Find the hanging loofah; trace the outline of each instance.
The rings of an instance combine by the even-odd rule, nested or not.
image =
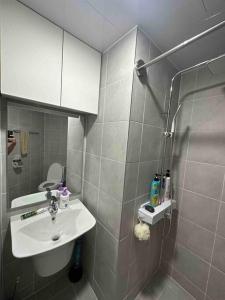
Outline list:
[[[134,228],[134,233],[135,237],[139,239],[141,241],[149,240],[150,238],[150,230],[149,226],[141,221],[139,222],[141,223],[136,224]]]

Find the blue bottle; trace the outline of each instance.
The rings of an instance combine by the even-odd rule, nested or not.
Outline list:
[[[160,189],[160,180],[157,173],[156,175],[155,173],[155,176],[151,184],[150,199],[150,204],[154,207],[158,206],[159,205]]]

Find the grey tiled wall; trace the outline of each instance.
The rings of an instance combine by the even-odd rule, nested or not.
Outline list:
[[[203,299],[220,300],[225,299],[225,256],[225,207],[224,202],[225,198],[224,185],[225,163],[225,94],[224,90],[225,82],[225,74],[213,75],[205,66],[197,70],[183,74],[180,89],[180,101],[184,101],[177,120],[174,156],[177,156],[174,163],[175,175],[175,190],[178,196],[179,208],[178,216],[174,220],[174,228],[164,247],[164,253],[163,257],[164,265],[172,276],[197,299]]]
[[[167,106],[169,86],[171,77],[175,70],[167,61],[153,68],[149,74],[146,82],[142,84],[133,71],[134,62],[140,58],[147,61],[158,54],[158,50],[150,40],[141,31],[134,29],[103,55],[101,81],[100,105],[98,118],[88,117],[86,135],[87,139],[83,191],[84,201],[97,220],[97,226],[93,231],[88,233],[85,246],[84,261],[89,278],[99,299],[109,300],[120,299],[133,299],[143,285],[151,276],[158,267],[160,259],[163,223],[153,227],[151,233],[151,240],[147,242],[138,242],[133,235],[133,228],[136,221],[136,213],[139,205],[147,200],[149,185],[154,174],[159,169],[161,143],[164,124],[164,113]]]
[[[85,244],[84,263],[90,281],[99,299],[122,299],[126,296],[128,271],[126,267],[126,252],[129,246],[128,239],[124,239],[122,244],[120,241],[121,235],[127,235],[127,226],[126,221],[122,215],[122,209],[125,208],[123,198],[125,174],[130,112],[132,88],[132,83],[136,38],[136,30],[133,30],[117,43],[103,55],[102,62],[101,82],[99,112],[97,118],[91,116],[87,118],[86,131],[86,150],[83,189],[84,202],[97,219],[97,227],[87,234],[87,239]],[[120,255],[124,255],[125,260],[121,259]],[[126,209],[130,210],[128,205]]]
[[[140,81],[134,71],[131,110],[129,128],[128,149],[127,149],[124,197],[124,207],[122,211],[122,218],[126,219],[127,229],[126,233],[129,239],[128,282],[127,299],[133,299],[145,283],[151,279],[153,275],[158,269],[160,261],[164,226],[163,220],[151,227],[151,237],[149,242],[140,242],[133,236],[133,228],[137,221],[137,212],[139,205],[148,200],[149,187],[155,172],[160,172],[161,166],[161,157],[163,134],[166,122],[166,113],[168,106],[170,84],[172,76],[176,73],[176,69],[166,60],[150,67],[147,72],[146,77]],[[145,63],[161,53],[148,36],[138,29],[137,35],[137,39],[135,60],[143,59]]]

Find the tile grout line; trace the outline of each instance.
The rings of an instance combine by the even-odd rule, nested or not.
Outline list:
[[[102,151],[103,145],[103,135],[104,121],[105,109],[105,105],[106,89],[105,89],[103,105],[103,119],[101,131],[101,144],[100,153],[99,157],[100,157],[99,165],[99,169],[98,186],[98,195],[97,200],[98,198],[97,205],[97,217],[98,219],[99,210],[99,206],[100,190],[101,172]],[[97,284],[97,282],[95,279],[95,274],[96,256],[97,235],[97,226],[95,229],[95,235],[94,250],[94,254],[93,271],[92,278]],[[106,57],[107,61],[106,62],[105,79],[104,86],[106,87],[107,80],[108,74],[108,54],[107,52]]]
[[[176,141],[175,138],[172,144],[171,155],[171,159],[173,162],[173,157],[175,149],[174,145]],[[170,275],[172,279],[172,276],[174,267],[173,262],[170,266],[169,264],[170,272],[169,277]],[[178,99],[178,104],[179,102],[181,90],[181,80],[180,78],[179,88]],[[173,260],[175,250],[175,246],[174,244],[174,248],[172,252],[172,258]],[[183,193],[183,189],[180,190],[182,190],[181,194],[181,198],[182,200]],[[164,245],[165,238],[163,235],[163,247]],[[164,229],[163,234],[164,236],[165,229],[165,225],[164,223]],[[162,252],[163,254],[163,250],[162,248]]]
[[[101,156],[103,159],[107,160],[121,164],[125,165],[126,163],[130,164],[141,163],[139,164],[145,163],[149,163],[159,161],[159,159],[148,160],[142,161],[128,161],[126,162],[121,160],[117,160],[110,158],[106,156]],[[96,158],[100,158],[100,156],[101,155],[97,155],[89,152],[86,152],[87,155],[91,157],[91,156]]]
[[[147,93],[147,89],[145,86],[144,97],[144,104],[142,116],[142,122],[140,122],[141,126],[141,138],[139,151],[138,158],[138,168],[136,184],[135,197],[135,203],[133,213],[133,226],[135,226],[136,218],[136,210],[135,212],[136,206],[136,200],[138,197],[138,184],[140,175],[141,157],[142,148],[143,140],[144,121],[145,109],[146,105]],[[148,52],[149,58],[150,56],[150,44],[149,47]],[[130,277],[130,269],[128,272],[128,281]],[[146,270],[145,274],[146,276],[147,274],[147,270]],[[146,72],[149,73],[149,70]],[[137,34],[138,36],[138,31]],[[136,93],[135,95],[136,98]],[[132,242],[131,244],[132,247]],[[129,280],[128,283],[129,285]],[[136,92],[136,88],[135,91]],[[132,239],[130,240],[132,241]],[[136,60],[136,57],[135,58]]]
[[[175,269],[177,273],[182,275],[186,281],[194,287],[200,292],[204,295],[204,291],[203,291],[194,283],[185,275],[175,268]],[[180,283],[178,282],[173,278],[178,284]],[[195,300],[197,300],[196,298]]]
[[[135,84],[137,84],[135,78],[136,75],[138,78],[136,70],[134,69],[132,73],[132,79],[131,94],[131,98],[129,114],[129,119],[128,136],[127,145],[126,162],[126,166],[127,164],[131,162],[127,161],[128,156],[129,136],[131,128],[131,123],[140,124],[141,128],[141,140],[138,158],[137,164],[137,176],[136,180],[135,197],[134,202],[133,215],[132,226],[135,226],[135,220],[134,220],[136,213],[135,211],[136,207],[136,201],[138,186],[139,177],[140,169],[140,157],[142,141],[143,127],[143,122],[136,121],[131,120],[132,114],[132,108],[134,99],[136,99],[137,88],[135,88]],[[138,43],[139,29],[137,25],[136,31],[135,42],[134,61],[134,65],[136,65],[137,57]],[[144,111],[143,111],[142,120],[143,121],[144,121]],[[145,90],[144,101],[146,96],[146,91]],[[125,175],[126,177],[126,167],[125,165]],[[128,273],[128,283],[129,281],[129,271]],[[124,188],[125,186],[125,178],[124,179]],[[145,101],[144,104],[144,108],[143,110],[145,109]],[[123,191],[123,195],[124,197],[124,193]],[[127,289],[128,291],[128,286]]]
[[[177,240],[177,244],[178,244],[183,248],[184,248],[194,256],[198,258],[198,259],[202,261],[206,264],[210,266],[210,262],[209,262],[203,258],[198,254],[197,254],[192,250],[188,248],[178,241]]]
[[[183,195],[185,179],[186,175],[187,165],[187,160],[189,151],[190,137],[189,135],[188,138],[186,154],[186,159],[184,169],[184,175],[181,190],[180,206],[179,204],[180,211],[181,210],[183,199]],[[193,98],[191,100],[192,105],[190,117],[190,121],[189,119],[190,124],[192,123],[193,109],[193,101],[194,95]],[[176,246],[177,244],[177,239],[175,239],[175,243],[174,248],[172,252],[172,258],[174,258]],[[173,276],[174,270],[174,263],[172,263],[171,270],[171,276]],[[197,84],[197,77],[195,73],[194,85],[194,89]],[[180,86],[179,95],[179,99],[180,99],[181,90],[182,76],[181,77]],[[177,228],[179,227],[179,215],[178,213]],[[179,103],[181,101],[178,101],[178,102]]]
[[[144,122],[145,109],[146,103],[147,93],[147,89],[144,85],[143,87],[145,87],[144,100],[144,104],[142,116],[142,122],[140,122],[142,127],[141,130],[141,137],[139,153],[138,158],[138,167],[137,182],[136,186],[135,197],[137,197],[138,187],[139,178],[140,172],[141,156],[141,153],[143,140],[143,136]],[[150,43],[149,45],[148,54],[149,58],[151,57],[150,50]],[[149,74],[149,70],[147,70],[147,74]]]
[[[126,180],[127,172],[127,167],[129,163],[128,161],[129,141],[131,129],[131,125],[132,121],[131,118],[132,114],[133,96],[135,81],[135,77],[136,73],[134,69],[132,69],[131,76],[130,81],[131,79],[130,94],[130,101],[128,127],[127,137],[126,146],[125,165],[124,172],[123,185],[122,202],[120,219],[119,238],[119,245],[123,240],[128,239],[130,238],[130,240],[128,240],[128,244],[131,245],[132,238],[131,240],[130,235],[133,233],[134,220],[135,210],[134,212],[135,207],[135,203],[136,203],[134,199],[130,199],[134,202],[132,224],[132,230],[129,230],[127,235],[124,237],[120,238],[121,234],[122,218],[124,206],[128,203],[131,203],[131,201],[124,201],[125,197]],[[133,61],[135,67],[136,54],[137,52],[138,34],[138,28],[137,26],[135,32],[134,54]],[[126,292],[126,297],[128,293],[129,293],[128,288],[130,277],[129,266],[129,262],[128,264],[127,273]],[[130,251],[128,251],[128,254],[130,258]],[[136,182],[136,187],[137,189],[137,180]],[[136,195],[136,190],[135,191],[135,197]],[[119,253],[118,256],[119,258]]]
[[[221,200],[218,212],[217,220],[214,236],[214,240],[212,250],[210,261],[210,264],[208,274],[206,285],[205,295],[204,300],[206,300],[207,295],[208,291],[209,280],[211,271],[213,258],[215,246],[216,241],[216,237],[219,221],[220,213],[223,201],[222,200],[223,195],[225,186],[225,173],[223,179],[223,184],[221,194],[220,200]]]
[[[212,200],[219,203],[222,202],[218,199],[214,199],[216,198],[209,197],[204,194],[199,193],[185,188],[183,188],[183,190],[195,195],[198,196],[211,200]],[[225,203],[223,200],[221,201]]]
[[[173,278],[169,279],[176,285],[180,287],[179,288],[185,292],[190,296],[194,299],[192,300],[196,300],[194,296],[190,294],[192,293],[189,292],[181,285]]]
[[[124,34],[112,44],[108,47],[106,48],[108,49],[104,50],[103,55],[107,53],[115,46],[126,37],[134,31],[136,30],[137,31],[138,26],[136,25],[129,30],[129,31]]]
[[[203,230],[204,231],[206,231],[211,234],[214,234],[214,231],[212,231],[194,222],[186,217],[182,215],[181,215],[178,217],[186,221],[187,222],[188,222]],[[224,238],[225,240],[225,237],[222,236],[218,234],[218,236],[220,236]]]
[[[161,164],[161,160],[163,159],[160,154],[163,149],[163,136],[162,134],[164,130],[163,119],[162,124],[162,126],[156,128],[160,129],[160,136],[161,134],[160,141],[160,149],[157,161],[157,171],[158,173],[162,170],[159,170]],[[161,267],[163,248],[164,242],[164,238],[165,220],[163,223],[162,235],[160,239],[161,244],[160,247],[160,252],[159,259],[155,272],[156,274],[160,269],[160,265]],[[147,97],[147,89],[146,87],[145,95],[144,110],[143,115],[143,119],[142,136],[143,138],[143,134],[144,126],[146,126],[145,121],[145,113]],[[151,57],[151,45],[152,41],[149,39],[148,38],[149,51],[148,56],[149,54],[149,60]],[[164,108],[163,112],[165,112],[166,100],[166,91],[165,91],[163,107]],[[147,75],[148,81],[151,80],[150,68],[147,72]],[[141,141],[141,146],[142,144],[142,139]],[[140,159],[141,157],[141,152],[140,154]]]
[[[223,179],[222,194],[220,196],[220,205],[217,218],[217,223],[216,228],[214,234],[214,241],[212,250],[211,255],[211,259],[209,265],[208,276],[205,289],[204,295],[204,299],[206,300],[208,287],[210,272],[212,266],[212,262],[214,249],[216,237],[216,230],[218,226],[219,217],[220,213],[220,211],[223,201],[222,203],[222,198],[224,187],[224,185],[225,175]],[[188,159],[187,159],[185,164],[184,179],[185,177],[186,171],[186,167]],[[189,146],[190,136],[189,138],[188,144],[188,148],[189,150]],[[183,194],[184,186],[182,190],[182,196]],[[193,105],[192,107],[192,115],[193,113]],[[187,152],[187,158],[188,156],[188,150]],[[180,215],[179,220],[181,217]],[[187,249],[189,250],[188,247]],[[190,282],[193,284],[191,281]]]
[[[121,205],[122,206],[124,204],[128,204],[134,201],[140,197],[149,195],[146,192],[145,194],[139,195],[139,196],[126,201],[121,201],[110,194],[108,194],[110,197],[111,198],[114,200],[115,200],[116,203]],[[97,186],[91,182],[85,179],[82,180],[89,185],[94,189],[97,190],[99,189],[98,186]],[[107,194],[108,192],[100,188],[100,189],[103,193]]]
[[[161,243],[160,256],[158,270],[159,270],[163,260],[163,249],[165,242],[165,234],[166,222],[165,217],[163,221],[162,239]],[[164,109],[164,113],[165,112],[167,104],[167,93],[165,89]],[[166,122],[163,126],[162,131],[162,137],[163,137],[163,133],[166,129]],[[170,118],[169,113],[169,106],[167,112],[167,119],[169,119]],[[160,160],[164,160],[164,164],[166,159],[167,158],[160,157]],[[168,147],[167,146],[169,143],[168,144],[166,139],[164,147]],[[161,163],[161,168],[160,172],[162,169],[162,162],[159,161],[159,167]],[[171,153],[173,156],[173,149],[171,149]],[[160,147],[164,146],[163,145],[163,142],[162,142]],[[170,91],[170,86],[169,88],[169,93]],[[171,83],[171,79],[170,77],[170,81]],[[166,233],[169,234],[169,233],[170,232]],[[162,148],[161,151],[163,150]],[[165,154],[166,156],[166,151]],[[161,139],[163,140],[163,138]],[[172,219],[172,216],[171,217]],[[172,220],[171,221],[172,223]]]
[[[191,163],[205,165],[218,167],[225,168],[225,165],[223,165],[212,163],[203,162],[187,159],[185,160],[183,160]]]
[[[136,183],[134,206],[133,210],[132,227],[134,227],[136,223],[136,210],[135,212],[136,206],[136,201],[138,190],[138,186],[140,171],[140,163],[141,151],[143,135],[143,125],[145,106],[146,92],[146,88],[145,90],[144,97],[144,107],[142,117],[142,122],[140,122],[141,126],[141,138],[139,151],[137,164],[138,164],[137,176]],[[129,293],[128,288],[129,283],[130,279],[130,261],[129,264],[128,271],[127,290],[127,295],[124,297],[126,298]],[[132,92],[133,94],[133,90],[135,91],[135,93],[134,97],[136,97],[137,90],[133,88],[136,82],[133,76],[133,80]],[[135,61],[136,59],[136,54],[138,39],[138,31],[136,34],[136,42],[135,57]],[[131,237],[129,243],[131,248],[133,244],[132,239]],[[133,233],[133,229],[131,233],[132,235]],[[130,251],[129,253],[129,258],[130,256]],[[135,73],[134,76],[137,76]],[[132,101],[131,104],[132,106]],[[130,111],[131,113],[131,110]]]
[[[206,298],[208,286],[209,279],[211,266],[212,266],[213,252],[214,252],[213,250],[215,245],[216,233],[216,229],[215,230],[214,237],[214,241],[212,250],[210,263],[208,263],[209,267],[208,274],[207,282],[206,283],[204,295],[204,299],[206,300]],[[221,198],[219,211],[220,211],[220,210],[222,203],[222,196],[221,194]],[[219,217],[219,212],[218,212],[217,222],[217,226],[216,227],[217,229]],[[188,158],[188,150],[187,152],[187,158],[186,164],[187,166]],[[188,147],[189,149],[189,144],[190,138],[189,136]],[[185,177],[186,169],[185,167],[184,177]],[[182,193],[183,196],[183,191],[185,190],[183,186]],[[193,113],[193,106],[192,107],[192,115]],[[224,180],[223,182],[223,189],[224,187]],[[196,163],[200,163],[202,162],[198,162]],[[203,259],[200,257],[199,257],[199,258]],[[188,247],[187,249],[189,250]],[[193,284],[191,281],[190,282]],[[191,104],[193,105],[195,104]],[[180,220],[180,217],[179,218]]]
[[[141,131],[141,137],[140,146],[138,158],[138,163],[137,161],[138,165],[137,180],[135,195],[135,197],[137,197],[138,187],[139,178],[140,172],[141,158],[141,154],[143,139],[143,131],[144,125],[142,122],[141,128],[142,126]],[[144,103],[144,107],[142,119],[143,120],[145,108],[145,102]],[[145,99],[146,101],[146,95],[147,91],[145,89]]]
[[[103,293],[102,289],[98,283],[95,279],[94,277],[93,279],[94,283],[95,283],[100,291],[102,296],[104,296],[104,293]]]
[[[79,152],[82,152],[83,156],[82,163],[82,176],[81,180],[82,184],[81,195],[83,202],[84,200],[84,187],[85,175],[86,158],[87,141],[87,137],[86,132],[87,134],[87,129],[88,125],[87,127],[88,118],[86,116],[84,119],[84,135],[83,150]]]

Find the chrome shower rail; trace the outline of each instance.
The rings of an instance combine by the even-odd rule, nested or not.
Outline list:
[[[187,40],[167,51],[163,53],[157,57],[142,65],[137,64],[136,66],[136,70],[138,74],[141,69],[147,68],[152,65],[165,58],[171,55],[181,49],[198,40],[219,29],[225,26],[225,20],[221,22],[204,31],[197,35]]]

